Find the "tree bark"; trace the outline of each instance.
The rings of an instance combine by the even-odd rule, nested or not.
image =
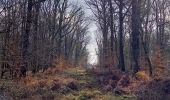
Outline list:
[[[34,31],[33,38],[34,42],[33,53],[33,67],[34,65],[33,71],[36,72],[38,71],[38,62],[37,58],[38,60],[37,56],[38,56],[37,48],[38,44],[37,46],[38,42],[38,26],[39,12],[41,4],[41,2],[40,2],[36,4],[35,5],[35,11],[34,24]]]
[[[112,0],[109,0],[109,4],[110,10],[109,8],[110,12],[110,29],[111,33],[110,40],[111,44],[110,42],[111,52],[111,58],[113,59],[111,59],[113,63],[113,67],[115,62],[114,59],[114,37],[115,39],[114,34],[114,23],[113,19],[114,21],[113,17],[114,11],[113,13],[114,8],[113,10]]]
[[[28,0],[27,15],[26,24],[25,33],[23,34],[23,38],[22,47],[23,45],[22,49],[23,47],[22,53],[24,64],[27,68],[28,64],[27,62],[29,61],[27,61],[28,59],[28,55],[29,41],[30,30],[32,21],[32,12],[33,4],[33,0]]]
[[[132,66],[134,73],[136,73],[140,70],[139,59],[140,55],[139,57],[140,53],[140,44],[139,40],[140,34],[140,5],[138,0],[132,0],[132,39],[131,43],[132,49]]]
[[[123,0],[119,0],[119,66],[122,71],[125,71],[125,67],[124,54],[124,49],[123,36],[123,19],[124,21],[123,14]]]

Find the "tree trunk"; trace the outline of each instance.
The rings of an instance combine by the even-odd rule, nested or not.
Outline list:
[[[23,48],[22,53],[24,64],[27,68],[28,64],[27,62],[29,61],[27,61],[28,59],[28,55],[29,41],[29,37],[30,31],[32,20],[32,13],[33,1],[32,0],[28,0],[27,15],[26,26],[25,33],[23,35],[23,40],[22,44]]]
[[[119,0],[120,3],[119,8],[119,66],[123,72],[124,70],[125,72],[125,67],[124,54],[124,49],[123,36],[123,19],[124,21],[123,14],[123,0]]]
[[[134,73],[137,73],[140,69],[139,61],[140,49],[139,36],[140,38],[140,5],[138,0],[132,0],[132,39],[131,43],[132,49],[132,65]]]
[[[110,29],[111,33],[110,40],[111,44],[110,42],[111,52],[111,58],[113,59],[111,59],[113,63],[112,64],[114,67],[114,61],[115,63],[114,58],[114,27],[113,22],[114,24],[113,17],[113,9],[112,0],[109,0],[109,4],[110,8],[109,11],[110,9]]]
[[[38,54],[37,52],[37,48],[38,44],[37,46],[38,40],[38,26],[39,12],[41,4],[40,2],[36,4],[35,7],[35,12],[34,25],[34,35],[33,33],[34,38],[32,39],[34,39],[34,43],[33,52],[34,53],[33,56],[33,65],[34,67],[33,69],[36,73],[38,70],[38,62],[37,58]]]
[[[108,64],[108,32],[107,19],[106,10],[106,6],[107,2],[104,0],[103,1],[102,7],[103,13],[103,24],[102,22],[103,26],[103,30],[102,28],[103,32],[102,31],[103,36],[103,66],[102,66],[104,69],[103,68],[104,72],[108,72],[109,65]]]

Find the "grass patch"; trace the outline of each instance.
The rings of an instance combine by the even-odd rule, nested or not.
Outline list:
[[[0,81],[0,85],[1,91],[2,91],[10,95],[15,100],[21,100],[19,99],[30,100],[135,100],[134,96],[116,96],[112,93],[111,92],[103,93],[102,88],[102,87],[96,85],[95,82],[96,81],[94,77],[88,73],[85,69],[81,68],[69,68],[65,70],[55,73],[50,74],[42,73],[36,73],[38,74],[28,76],[27,78],[15,81],[9,80],[2,80]],[[48,70],[51,71],[53,70]]]
[[[100,90],[92,90],[86,89],[84,90],[78,91],[74,93],[69,94],[61,97],[61,100],[136,100],[135,96],[116,96],[112,94],[114,93],[107,93],[103,94]]]

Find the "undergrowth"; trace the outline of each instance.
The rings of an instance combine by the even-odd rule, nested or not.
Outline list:
[[[114,91],[103,91],[103,87],[98,86],[97,87],[95,82],[97,82],[96,77],[94,77],[83,68],[76,67],[76,68],[70,67],[72,68],[67,68],[64,70],[58,70],[58,69],[54,67],[49,69],[43,73],[43,72],[38,73],[33,75],[29,74],[26,78],[14,80],[1,80],[0,83],[1,92],[8,94],[8,96],[14,99],[15,100],[135,100],[135,97],[131,95],[123,96],[125,95],[115,96],[113,92]]]

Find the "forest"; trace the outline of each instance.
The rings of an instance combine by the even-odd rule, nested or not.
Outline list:
[[[0,0],[0,100],[170,100],[170,0]]]

